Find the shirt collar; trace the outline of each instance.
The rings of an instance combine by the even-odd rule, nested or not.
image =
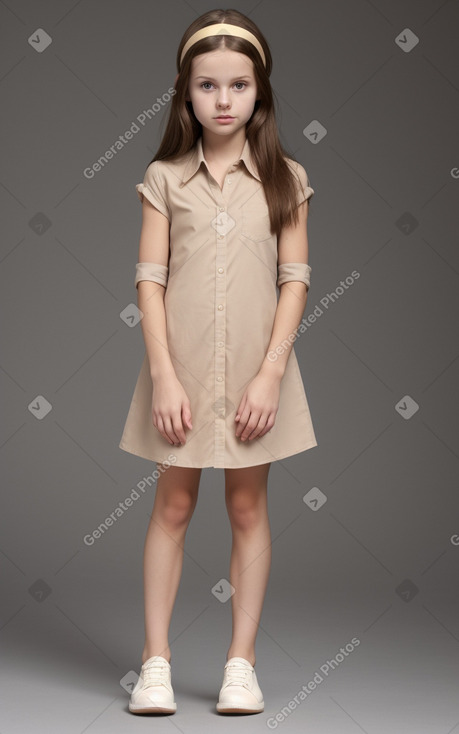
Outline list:
[[[188,181],[196,172],[200,167],[202,162],[206,165],[205,157],[203,153],[202,134],[197,140],[195,145],[189,153],[189,157],[183,171],[181,185],[185,185]],[[248,139],[246,139],[241,155],[234,163],[238,163],[241,159],[251,175],[261,182],[261,179],[258,173],[256,165],[252,158]]]

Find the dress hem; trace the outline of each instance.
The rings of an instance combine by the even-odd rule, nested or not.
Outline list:
[[[186,468],[249,468],[248,467],[261,465],[267,463],[273,463],[318,446],[317,441],[313,441],[302,447],[294,450],[289,450],[289,452],[268,461],[259,461],[254,463],[233,465],[216,466],[212,463],[201,464],[191,463],[179,463],[177,462],[171,463],[171,466]],[[127,448],[121,441],[118,446],[122,450],[144,459],[158,463],[162,463],[161,459],[156,459],[134,450]],[[172,445],[170,450],[173,450]]]

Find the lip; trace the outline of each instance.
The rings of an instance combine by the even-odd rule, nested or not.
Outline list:
[[[235,119],[234,117],[226,115],[221,115],[219,116],[218,116],[214,119]]]
[[[233,117],[216,117],[215,120],[221,124],[229,124],[235,120],[235,118]]]

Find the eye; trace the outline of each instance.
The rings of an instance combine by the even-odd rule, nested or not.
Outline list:
[[[208,90],[208,89],[209,88],[204,86],[207,85],[213,86],[214,85],[210,82],[207,81],[200,84],[200,87],[205,89]],[[237,85],[242,85],[243,88],[247,86],[247,83],[242,81],[240,81],[235,83],[235,87]],[[238,87],[238,91],[242,91],[240,87]]]

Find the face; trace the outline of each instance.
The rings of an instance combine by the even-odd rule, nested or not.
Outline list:
[[[191,101],[194,113],[199,122],[210,132],[220,135],[226,135],[231,134],[246,124],[252,115],[257,97],[257,92],[252,60],[244,54],[226,48],[219,50],[199,55],[193,58],[187,99]],[[224,123],[217,118],[223,114],[231,117]]]

